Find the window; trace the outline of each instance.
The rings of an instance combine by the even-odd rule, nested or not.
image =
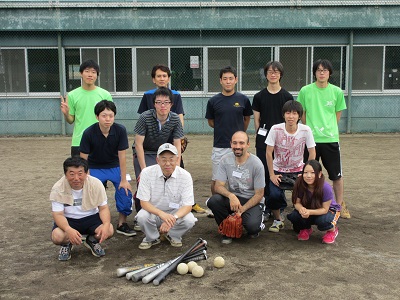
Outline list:
[[[203,52],[202,48],[171,48],[171,88],[175,90],[184,91],[203,91]]]
[[[65,52],[65,66],[66,86],[66,90],[67,92],[72,91],[72,90],[81,86],[81,78],[79,70],[81,62],[80,61],[80,54],[79,49],[66,49]]]
[[[298,91],[305,85],[309,84],[310,80],[308,74],[310,74],[308,59],[309,55],[307,47],[280,47],[280,53],[279,60],[283,65],[285,71],[283,76],[281,80],[281,85],[288,91]]]
[[[29,90],[31,92],[60,92],[59,75],[58,52],[57,49],[27,49],[28,58]]]
[[[209,48],[208,51],[208,91],[213,92],[221,92],[221,87],[219,77],[219,73],[221,69],[227,66],[233,66],[236,70],[238,66],[237,59],[237,48]]]
[[[26,82],[25,61],[25,54],[24,50],[20,49],[0,49],[0,93],[23,93],[27,92]]]
[[[155,87],[151,75],[151,71],[153,67],[158,64],[163,64],[168,66],[168,48],[139,48],[136,50],[137,72],[137,88],[138,92],[142,92],[146,91]]]
[[[353,90],[382,90],[383,54],[383,47],[377,47],[367,46],[365,47],[354,47],[353,56]]]
[[[385,75],[384,88],[387,89],[400,89],[400,46],[387,46],[385,50]]]
[[[272,47],[243,47],[242,50],[242,90],[248,90],[257,91],[265,88],[267,84],[266,79],[264,73],[264,67],[268,62],[272,60]]]
[[[116,84],[116,92],[132,92],[133,88],[132,87],[132,48],[116,48],[115,51],[115,62]]]
[[[333,71],[330,77],[329,82],[335,85],[341,87],[344,91],[345,89],[346,62],[346,56],[345,47],[313,47],[313,61],[311,65],[313,64],[313,62],[319,59],[326,59],[331,62],[333,67]],[[311,71],[312,73],[312,68]]]

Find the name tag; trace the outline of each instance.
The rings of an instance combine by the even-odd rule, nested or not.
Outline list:
[[[268,130],[264,128],[260,128],[259,127],[258,134],[262,136],[266,136],[268,131]]]
[[[179,209],[180,208],[179,204],[171,202],[169,202],[169,207],[173,209]]]
[[[234,177],[241,178],[242,177],[242,173],[241,172],[233,171],[232,176]]]

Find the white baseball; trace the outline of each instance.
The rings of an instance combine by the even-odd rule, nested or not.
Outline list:
[[[225,263],[224,259],[222,257],[218,256],[219,257],[215,257],[214,261],[214,265],[216,268],[220,268],[224,267]]]
[[[188,261],[187,267],[188,265],[188,270],[191,274],[192,273],[192,269],[196,266],[198,266],[196,262],[192,261],[190,261],[189,263]]]
[[[187,274],[189,269],[187,264],[185,263],[181,263],[179,264],[178,264],[177,268],[177,272],[182,275]]]
[[[204,274],[204,269],[200,266],[196,265],[198,266],[194,266],[192,270],[192,274],[193,276],[198,278],[203,276]]]

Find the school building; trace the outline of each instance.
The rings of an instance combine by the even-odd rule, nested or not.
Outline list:
[[[154,88],[150,74],[153,65],[163,63],[172,69],[171,88],[181,92],[185,111],[185,133],[212,133],[204,116],[208,99],[220,91],[219,70],[228,64],[238,69],[238,90],[252,99],[254,94],[266,86],[262,68],[269,60],[279,60],[284,65],[285,71],[281,85],[296,97],[301,87],[313,81],[312,64],[315,59],[326,58],[333,63],[334,71],[330,82],[341,87],[345,93],[348,109],[343,113],[340,125],[341,132],[400,132],[400,0],[374,1],[301,0],[229,1],[209,0],[201,1],[179,0],[154,1],[146,0],[85,0],[52,0],[8,1],[0,0],[0,135],[55,134],[72,134],[72,127],[64,121],[60,108],[60,94],[65,94],[80,85],[79,66],[82,61],[93,58],[100,66],[98,85],[110,91],[117,106],[117,122],[123,123],[131,134],[138,117],[137,108],[144,91]]]

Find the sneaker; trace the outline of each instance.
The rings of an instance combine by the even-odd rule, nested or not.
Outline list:
[[[232,243],[232,238],[228,237],[224,235],[222,238],[221,243],[224,244],[228,244]]]
[[[134,228],[132,228],[136,231],[142,231],[141,227],[140,226],[136,220],[134,222]]]
[[[282,221],[278,220],[274,220],[273,224],[272,225],[269,229],[270,232],[278,232],[282,229],[284,228],[284,223]]]
[[[61,261],[66,261],[70,259],[71,257],[72,244],[70,243],[64,245],[63,246],[62,244],[59,252],[58,260]]]
[[[122,223],[122,225],[120,226],[117,225],[117,233],[124,234],[122,235],[129,236],[135,236],[136,234],[136,232],[130,228],[128,224],[126,223]]]
[[[322,240],[323,243],[330,244],[334,243],[336,238],[338,234],[338,228],[336,227],[334,231],[327,231],[323,237]]]
[[[208,209],[206,210],[207,216],[207,217],[212,218],[214,218],[214,215],[210,209]]]
[[[268,221],[271,216],[271,212],[269,211],[264,211],[263,214],[263,221],[264,223]]]
[[[307,229],[300,230],[300,231],[297,237],[299,239],[297,240],[301,240],[305,241],[310,239],[309,238],[311,234],[313,231],[313,229],[311,228]]]
[[[105,255],[105,251],[102,248],[100,244],[96,238],[92,235],[88,235],[84,243],[85,246],[90,249],[93,255],[97,257],[100,257]]]
[[[350,213],[346,206],[345,201],[343,201],[341,207],[340,217],[344,219],[350,219],[351,217]]]
[[[165,235],[166,240],[168,240],[170,242],[171,246],[176,247],[182,247],[182,242],[180,241],[175,240],[170,237],[169,235]]]
[[[206,213],[206,210],[202,208],[199,204],[195,203],[192,207],[192,212],[194,212],[202,214]]]
[[[154,245],[156,245],[160,243],[161,242],[160,239],[156,239],[156,240],[150,242],[144,241],[143,240],[139,246],[140,247],[138,248],[143,250],[151,248]]]

